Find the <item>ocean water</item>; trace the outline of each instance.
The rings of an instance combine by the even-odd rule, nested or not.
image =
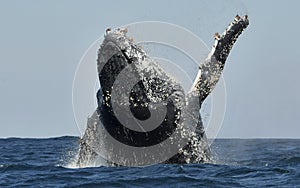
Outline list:
[[[58,137],[60,138],[38,139],[26,139],[16,138],[0,139],[0,187],[300,187],[300,140],[290,139],[216,139],[212,146],[215,162],[211,164],[202,164],[172,165],[160,164],[143,167],[104,167],[82,168],[72,168],[71,163],[78,149],[78,137]]]

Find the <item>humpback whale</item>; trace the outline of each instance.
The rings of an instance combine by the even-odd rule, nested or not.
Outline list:
[[[80,139],[80,145],[77,164],[79,166],[84,166],[88,163],[93,163],[100,158],[105,160],[105,156],[99,156],[99,149],[105,148],[107,153],[122,155],[121,149],[108,146],[102,133],[104,129],[114,140],[128,146],[135,148],[145,148],[155,146],[169,139],[178,141],[183,138],[185,139],[184,145],[180,145],[175,152],[160,163],[175,163],[180,164],[209,162],[211,159],[211,152],[207,140],[199,111],[203,102],[212,91],[217,83],[223,71],[226,60],[235,42],[242,32],[249,25],[248,16],[241,17],[237,15],[227,28],[222,35],[215,33],[215,42],[205,62],[199,65],[199,70],[191,89],[187,95],[184,94],[183,88],[162,69],[142,48],[138,46],[126,35],[127,29],[120,28],[113,30],[107,28],[104,40],[98,52],[97,66],[100,85],[101,86],[96,95],[98,106],[94,113],[88,118],[87,127],[84,134]],[[122,164],[111,161],[106,162],[113,165],[127,165],[126,160]],[[133,157],[137,153],[132,153]]]

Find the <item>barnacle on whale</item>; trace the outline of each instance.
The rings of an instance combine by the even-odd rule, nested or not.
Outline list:
[[[101,87],[97,93],[98,108],[88,120],[87,128],[80,142],[80,149],[79,153],[78,166],[84,166],[89,162],[97,160],[100,157],[94,149],[95,145],[105,148],[106,145],[101,133],[101,128],[105,128],[106,130],[113,138],[122,143],[134,147],[147,147],[159,144],[165,140],[170,138],[174,140],[182,138],[170,136],[175,132],[179,130],[181,136],[188,138],[186,143],[183,147],[179,148],[177,153],[163,162],[166,163],[195,163],[208,162],[211,157],[210,150],[204,130],[199,111],[203,102],[212,91],[217,83],[222,73],[227,58],[234,44],[239,36],[249,23],[247,16],[241,17],[237,15],[222,35],[215,33],[215,42],[210,53],[204,63],[199,66],[199,70],[192,87],[187,96],[184,93],[183,89],[175,80],[170,78],[148,54],[140,47],[135,44],[133,40],[126,35],[127,29],[106,30],[105,38],[98,52],[97,65],[100,83]],[[143,124],[153,117],[155,113],[159,115],[163,114],[159,126],[152,129],[151,125]],[[194,125],[195,129],[191,132],[184,127],[187,125]],[[106,148],[111,152],[120,152],[115,148]],[[123,125],[127,124],[134,127],[132,128]],[[136,123],[136,127],[132,126]]]

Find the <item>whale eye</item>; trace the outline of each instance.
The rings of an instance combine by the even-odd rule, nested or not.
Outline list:
[[[97,100],[98,106],[101,106],[103,102],[103,97],[101,89],[101,87],[98,91],[96,96]]]

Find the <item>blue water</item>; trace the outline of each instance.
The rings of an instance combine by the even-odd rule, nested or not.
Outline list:
[[[107,167],[85,168],[72,168],[68,165],[73,158],[78,148],[78,138],[74,137],[59,137],[61,138],[41,139],[22,139],[16,138],[0,139],[0,187],[107,187],[212,187],[264,187],[268,186],[281,187],[300,187],[300,140],[272,139],[257,139],[253,140],[233,139],[220,139],[215,141],[213,145],[214,155],[216,159],[214,164],[167,165],[160,164],[144,167]]]

